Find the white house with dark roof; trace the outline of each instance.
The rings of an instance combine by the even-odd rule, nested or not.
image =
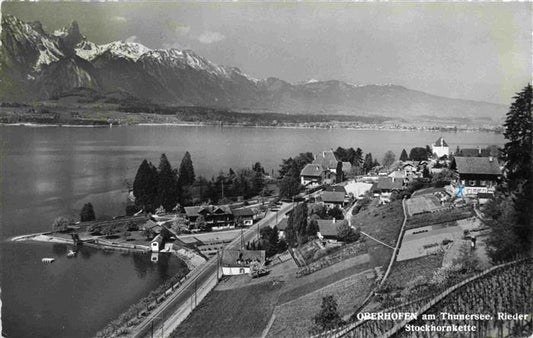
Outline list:
[[[459,182],[457,182],[463,186],[463,194],[466,196],[474,196],[480,193],[493,193],[496,186],[502,177],[502,170],[497,160],[492,157],[455,157],[456,169],[459,176]]]
[[[432,153],[439,157],[439,158],[445,155],[449,156],[450,153],[448,144],[446,142],[443,138],[444,137],[439,137],[431,146]]]
[[[222,252],[222,256],[220,260],[220,266],[222,267],[222,271],[223,275],[232,275],[249,274],[251,270],[251,266],[254,264],[259,264],[257,265],[263,266],[265,262],[265,250],[225,250]]]

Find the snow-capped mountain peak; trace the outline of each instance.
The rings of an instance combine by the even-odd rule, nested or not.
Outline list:
[[[111,54],[114,57],[130,59],[130,60],[137,61],[142,55],[151,51],[149,48],[139,43],[133,42],[116,41],[102,45],[98,45],[84,39],[75,47],[76,54],[80,57],[88,61],[92,61],[97,57],[107,52]]]

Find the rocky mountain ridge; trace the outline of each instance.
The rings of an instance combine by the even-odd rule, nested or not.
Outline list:
[[[151,49],[141,44],[133,42],[116,41],[101,45],[88,41],[75,21],[67,27],[48,34],[38,22],[26,23],[10,15],[3,15],[0,54],[0,72],[3,78],[0,82],[0,96],[5,100],[35,100],[50,99],[77,88],[89,88],[98,92],[124,91],[136,97],[158,103],[177,105],[223,107],[231,109],[239,109],[291,113],[373,115],[415,119],[420,116],[453,117],[500,120],[507,109],[501,105],[483,102],[453,99],[437,96],[395,85],[355,85],[336,80],[324,81],[311,80],[306,82],[293,84],[276,78],[257,80],[245,74],[237,68],[218,65],[190,50],[164,49]]]

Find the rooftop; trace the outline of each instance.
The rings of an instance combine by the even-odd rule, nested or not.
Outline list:
[[[326,150],[328,151],[323,151],[315,155],[315,160],[314,158],[313,164],[319,164],[328,169],[336,169],[337,165],[338,161],[339,162],[334,153],[333,150]]]
[[[433,146],[440,147],[448,147],[448,145],[443,138],[444,137],[439,137],[435,142],[433,145]]]
[[[334,202],[340,203],[344,202],[345,192],[329,191],[324,191],[321,195],[322,201],[326,203],[332,203],[330,202],[336,203]]]
[[[325,170],[324,169],[321,164],[307,164],[302,170],[300,175],[303,176],[311,176],[320,177]]]
[[[399,180],[397,180],[393,181],[391,177],[379,177],[378,182],[376,188],[378,190],[398,190],[402,188],[403,184],[404,183]]]
[[[319,227],[319,231],[322,236],[336,237],[337,235],[337,228],[342,221],[336,220],[328,220],[319,219],[317,222]]]
[[[491,157],[455,157],[455,159],[457,170],[460,174],[477,174],[498,175],[502,174],[500,167],[497,160]]]
[[[265,261],[265,250],[224,250],[222,254],[221,262],[222,266],[231,267],[240,267],[249,266],[251,262],[257,261],[263,264]]]

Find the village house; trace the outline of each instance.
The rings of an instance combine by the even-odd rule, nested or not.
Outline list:
[[[338,239],[337,228],[341,221],[336,220],[334,219],[330,220],[318,219],[317,221],[319,229],[317,235],[319,239],[324,240],[336,241]]]
[[[448,156],[450,154],[448,145],[442,137],[439,137],[431,146],[431,150],[433,154],[434,154],[439,158],[445,155]]]
[[[502,177],[502,172],[497,160],[492,157],[455,157],[456,169],[459,176],[459,182],[457,182],[463,186],[463,194],[466,196],[475,196],[480,193],[493,193],[496,186]]]
[[[276,226],[279,232],[278,236],[280,240],[281,239],[285,239],[286,238],[286,234],[285,234],[288,224],[288,217],[283,217]]]
[[[207,227],[213,230],[218,230],[230,228],[234,228],[234,216],[231,210],[228,205],[214,206],[208,205],[210,206],[201,206],[185,207],[186,219],[191,223],[196,223],[198,217],[202,216],[204,219]]]
[[[300,174],[301,184],[305,186],[311,184],[316,184],[320,185],[331,175],[319,164],[307,164],[302,170]]]
[[[344,192],[330,191],[324,191],[321,195],[321,199],[324,204],[327,208],[332,208],[337,207],[341,208],[345,206],[347,202],[346,199],[346,193]]]
[[[390,202],[390,197],[393,191],[401,191],[404,187],[403,181],[399,180],[395,180],[390,177],[379,177],[378,181],[374,189],[374,193],[380,197],[380,202],[385,203]]]
[[[461,149],[460,148],[458,152],[456,152],[455,156],[462,157],[490,157],[491,155],[490,150],[488,149],[482,149],[482,148],[478,146],[477,148],[467,148]]]
[[[251,208],[240,208],[238,209],[233,209],[232,212],[235,219],[236,223],[241,224],[244,226],[252,226],[256,218],[257,213]]]
[[[266,256],[264,250],[225,250],[222,252],[222,256],[220,260],[220,264],[222,268],[222,275],[234,275],[249,274],[251,271],[251,267],[253,264],[257,264],[262,267],[264,265]]]
[[[323,151],[315,155],[315,157],[312,163],[313,164],[318,164],[322,166],[322,168],[323,168],[333,173],[336,173],[337,166],[339,161],[333,151],[334,150],[326,150],[328,151]]]

